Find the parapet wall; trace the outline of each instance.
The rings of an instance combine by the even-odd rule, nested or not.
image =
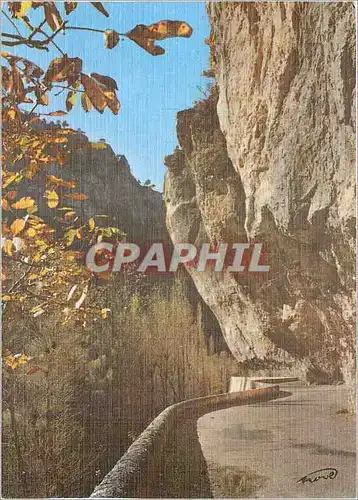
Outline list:
[[[234,406],[244,405],[277,398],[280,394],[279,386],[250,390],[234,393],[228,393],[189,400],[178,403],[168,407],[154,419],[101,482],[95,489],[90,497],[105,498],[150,498],[163,496],[163,490],[166,497],[171,496],[166,483],[171,483],[168,462],[168,457],[176,456],[176,450],[180,449],[180,441],[186,437],[189,429],[188,424],[195,424],[191,425],[196,449],[200,448],[196,432],[196,421],[201,416],[210,412]],[[193,462],[198,454],[193,453]],[[189,463],[187,468],[191,469]]]

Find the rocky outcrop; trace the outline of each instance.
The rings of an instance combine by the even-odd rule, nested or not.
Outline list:
[[[165,224],[165,207],[162,194],[146,186],[140,184],[131,172],[127,159],[124,155],[116,155],[110,145],[102,141],[96,143],[90,142],[85,133],[79,132],[68,136],[68,156],[63,168],[59,171],[58,166],[49,167],[49,173],[59,176],[66,180],[71,180],[75,179],[77,183],[75,191],[83,193],[89,198],[85,201],[66,200],[66,205],[74,207],[77,213],[86,220],[95,215],[105,215],[109,217],[101,222],[106,225],[117,227],[127,235],[127,240],[142,245],[154,242],[162,242],[168,245],[170,240]],[[45,184],[44,180],[39,175],[35,183],[28,183],[26,190],[36,197],[41,215],[53,216],[53,212],[48,209],[44,198]],[[45,124],[48,129],[52,124]]]
[[[231,351],[251,371],[266,373],[293,372],[318,381],[349,379],[354,368],[355,334],[354,322],[355,222],[355,28],[353,3],[218,3],[209,3],[207,9],[212,28],[210,39],[212,65],[218,85],[208,100],[178,114],[177,130],[180,147],[166,160],[167,170],[165,186],[168,229],[174,242],[204,243],[260,241],[265,245],[271,271],[260,275],[219,273],[208,269],[204,274],[188,268],[199,292],[215,314]]]

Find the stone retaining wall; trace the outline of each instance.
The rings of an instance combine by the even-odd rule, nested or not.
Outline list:
[[[178,454],[183,453],[180,445],[181,436],[187,439],[188,423],[193,422],[195,426],[191,425],[193,435],[190,440],[190,445],[194,447],[189,457],[194,463],[186,467],[188,473],[192,474],[197,468],[201,471],[197,478],[199,482],[204,480],[205,472],[203,468],[204,461],[200,457],[201,451],[196,432],[196,422],[199,417],[210,412],[230,407],[274,399],[280,396],[279,386],[266,388],[250,390],[234,393],[227,393],[184,401],[170,406],[157,416],[130,447],[104,479],[95,489],[90,497],[105,498],[133,498],[174,497],[188,496],[187,488],[189,484],[198,493],[190,492],[190,496],[194,495],[200,497],[208,486],[203,484],[195,486],[195,479],[186,481],[187,487],[184,496],[183,491],[178,491],[178,481],[173,481],[171,476],[177,474],[179,459]],[[176,491],[167,485],[175,484]]]

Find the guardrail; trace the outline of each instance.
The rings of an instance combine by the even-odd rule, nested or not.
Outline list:
[[[250,390],[234,393],[228,393],[193,399],[177,403],[168,407],[156,417],[131,446],[112,469],[95,489],[90,497],[105,498],[152,498],[158,495],[158,486],[162,480],[167,480],[162,470],[165,466],[166,456],[165,450],[176,446],[180,435],[180,429],[188,420],[195,421],[204,414],[233,406],[244,405],[278,398],[280,395],[279,386]],[[175,430],[177,439],[169,439]]]
[[[230,378],[229,389],[229,393],[258,388],[262,387],[261,383],[262,384],[268,384],[272,385],[299,381],[299,377],[289,376],[275,376],[277,377],[269,376],[265,376],[257,377],[259,376],[240,377],[234,376]]]

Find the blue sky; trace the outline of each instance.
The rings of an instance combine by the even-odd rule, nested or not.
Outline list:
[[[89,4],[80,4],[70,17],[69,25],[90,27],[100,29],[114,29],[119,32],[126,32],[138,24],[149,24],[164,19],[187,21],[193,28],[194,32],[190,39],[181,38],[165,40],[159,43],[166,49],[165,55],[153,57],[126,38],[111,50],[104,48],[103,34],[75,31],[58,35],[56,41],[69,56],[77,56],[83,58],[83,72],[95,72],[113,77],[117,81],[119,89],[118,95],[122,106],[119,115],[115,117],[108,109],[101,115],[95,111],[85,114],[78,102],[73,110],[64,118],[74,128],[81,128],[93,141],[104,137],[116,152],[126,156],[136,177],[142,180],[151,179],[161,191],[165,169],[163,159],[165,155],[171,153],[177,144],[175,129],[176,112],[191,106],[194,101],[203,95],[199,88],[205,89],[210,80],[201,76],[202,71],[208,67],[208,47],[203,40],[208,37],[210,29],[203,2],[177,2],[130,2],[122,3],[108,2],[104,4],[111,17],[107,18],[98,12]],[[12,52],[33,60],[45,68],[52,59],[59,55],[55,49],[48,53],[22,48]],[[44,112],[56,109],[66,109],[55,100],[50,108],[44,108]],[[39,8],[36,12],[30,11],[30,16],[34,21],[43,11]],[[9,24],[5,19],[6,27],[10,31]],[[58,1],[61,13],[63,8]],[[66,94],[62,94],[62,103]]]

